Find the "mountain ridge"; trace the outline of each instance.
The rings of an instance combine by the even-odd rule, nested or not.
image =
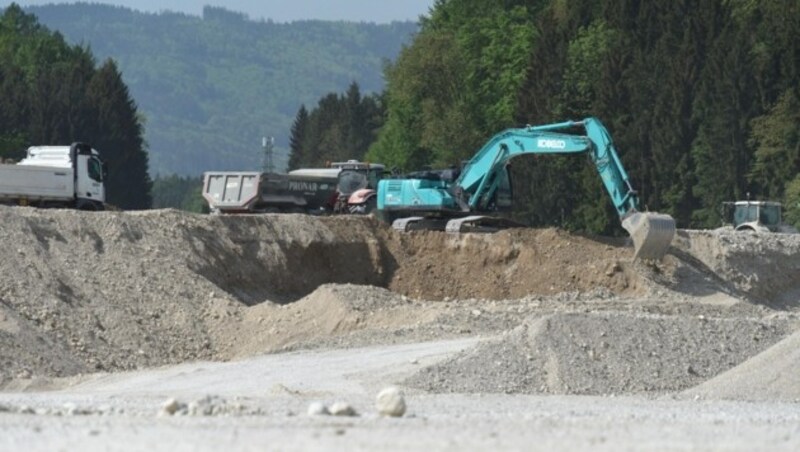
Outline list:
[[[383,90],[382,70],[387,61],[394,59],[418,28],[414,22],[397,22],[385,25],[366,23],[318,21],[314,20],[283,23],[250,20],[247,15],[216,7],[205,7],[202,17],[172,12],[146,13],[119,6],[78,3],[66,5],[29,6],[23,9],[36,15],[43,25],[62,34],[68,42],[89,46],[99,61],[110,57],[117,61],[125,81],[145,118],[145,137],[149,144],[151,174],[173,174],[196,176],[207,170],[258,169],[262,161],[262,136],[276,136],[276,161],[279,167],[286,162],[290,126],[300,105],[313,106],[324,95],[331,92],[344,92],[354,80],[365,94]]]

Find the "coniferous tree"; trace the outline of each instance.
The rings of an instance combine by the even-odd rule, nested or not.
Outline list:
[[[28,91],[27,86],[24,82],[24,76],[21,70],[14,66],[0,66],[0,158],[20,159],[24,156],[22,152],[25,148],[26,140],[26,128],[29,113],[28,104]]]
[[[693,191],[699,200],[699,205],[695,206],[693,225],[716,228],[721,223],[721,202],[744,199],[751,190],[747,180],[748,169],[752,161],[752,150],[746,145],[749,132],[748,120],[756,112],[752,95],[755,91],[749,69],[751,65],[748,48],[742,43],[742,36],[733,23],[729,23],[722,31],[707,55],[702,81],[699,86],[694,105],[694,120],[699,124],[696,139],[690,152],[696,167]]]
[[[92,142],[108,165],[109,179],[107,184],[108,194],[108,202],[124,209],[149,209],[151,202],[150,192],[152,183],[148,175],[148,158],[144,148],[144,142],[142,137],[143,129],[137,113],[136,106],[128,91],[113,60],[107,60],[97,71],[89,84],[87,96],[93,106],[95,130]]]
[[[19,158],[26,147],[32,145],[69,144],[75,141],[85,141],[100,150],[110,169],[109,178],[106,182],[107,201],[122,208],[148,208],[150,204],[150,182],[140,120],[134,104],[114,62],[110,60],[97,69],[91,51],[83,47],[67,45],[62,36],[39,25],[34,16],[25,14],[17,5],[11,4],[0,17],[0,56],[3,62],[0,75],[0,154]]]
[[[753,183],[758,196],[765,199],[781,200],[787,187],[800,172],[800,100],[796,90],[791,89],[786,91],[772,110],[765,115],[753,119],[752,145],[755,149],[754,160],[750,174],[750,179]]]
[[[292,132],[292,152],[290,168],[321,166],[331,162],[353,159],[364,160],[368,148],[373,142],[376,130],[382,122],[383,114],[381,104],[375,96],[362,96],[358,84],[353,82],[344,95],[330,93],[322,98],[314,109],[306,114],[304,107],[299,111]],[[295,155],[295,149],[301,150]]]
[[[308,112],[304,105],[301,105],[291,129],[290,138],[290,153],[288,166],[288,170],[299,169],[306,158],[306,153],[303,145],[303,141],[305,137],[309,119]]]

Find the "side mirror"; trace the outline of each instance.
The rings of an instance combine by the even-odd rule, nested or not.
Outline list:
[[[102,164],[102,174],[103,180],[106,180],[108,176],[108,168],[106,163],[104,161]]]

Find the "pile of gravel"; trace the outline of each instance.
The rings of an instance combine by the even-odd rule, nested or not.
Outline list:
[[[766,233],[758,234],[734,231],[726,229],[704,231],[692,230],[679,230],[672,244],[677,256],[700,263],[711,273],[759,301],[765,303],[796,306],[800,304],[800,294],[792,300],[781,300],[782,295],[800,289],[800,234]]]
[[[487,393],[529,393],[602,395],[642,393],[664,393],[688,388],[733,367],[782,339],[791,328],[789,321],[782,319],[715,318],[649,315],[609,312],[605,313],[570,313],[528,318],[524,324],[504,335],[501,339],[485,343],[442,363],[423,369],[405,382],[410,386],[432,392]]]
[[[734,368],[693,388],[686,390],[683,395],[691,398],[763,401],[800,402],[800,333],[795,333]]]

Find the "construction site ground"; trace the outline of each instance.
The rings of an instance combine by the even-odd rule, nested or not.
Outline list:
[[[658,264],[631,262],[633,250],[627,239],[577,235],[556,229],[513,229],[492,234],[398,233],[370,217],[282,215],[207,216],[168,210],[133,212],[84,212],[0,206],[0,450],[549,450],[553,449],[642,450],[797,450],[800,446],[800,235],[679,230],[667,257]],[[408,409],[403,418],[380,417],[375,406],[375,395],[388,385],[402,388]],[[349,403],[357,416],[308,415],[313,403]],[[188,409],[170,416],[161,409],[169,398]]]

